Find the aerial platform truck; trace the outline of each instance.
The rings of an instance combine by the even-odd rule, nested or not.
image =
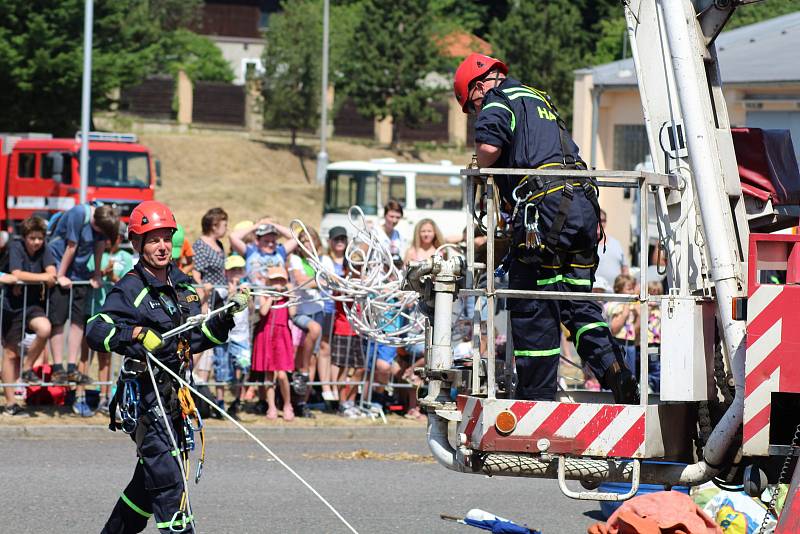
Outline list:
[[[496,476],[555,478],[562,492],[573,499],[624,500],[636,494],[640,482],[676,486],[697,485],[713,479],[724,487],[741,486],[753,495],[761,494],[769,483],[788,482],[800,444],[800,364],[794,361],[800,347],[800,235],[773,232],[798,226],[800,179],[789,133],[730,128],[714,41],[734,11],[749,1],[626,0],[625,11],[654,171],[556,170],[469,168],[464,170],[467,205],[467,258],[436,258],[413,265],[407,278],[432,318],[426,332],[427,365],[421,372],[427,382],[428,443],[436,460],[450,470]],[[648,394],[648,357],[642,357],[639,405],[614,405],[610,393],[563,390],[554,402],[514,400],[513,351],[507,346],[505,359],[496,354],[491,341],[483,358],[475,341],[471,358],[455,361],[451,347],[451,315],[454,297],[479,296],[488,308],[486,331],[493,336],[497,298],[580,299],[639,303],[642,317],[648,317],[648,302],[657,303],[662,309],[661,395]],[[640,294],[561,293],[499,289],[495,286],[496,251],[500,236],[495,177],[507,175],[594,176],[601,187],[623,187],[639,189]],[[656,236],[666,251],[669,294],[655,297],[647,294],[647,243]],[[777,532],[800,532],[800,475],[796,471]],[[628,494],[594,492],[603,481],[631,483]],[[658,235],[648,236],[648,195],[654,196]],[[476,225],[488,236],[485,255],[476,262]],[[641,321],[641,354],[648,355],[646,321]],[[568,487],[567,480],[580,480],[583,490]]]

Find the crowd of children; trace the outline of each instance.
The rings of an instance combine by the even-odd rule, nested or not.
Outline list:
[[[359,276],[346,263],[348,236],[346,228],[334,226],[323,239],[311,228],[295,238],[289,229],[266,217],[256,221],[241,221],[228,232],[228,214],[221,208],[211,208],[200,218],[201,237],[191,244],[181,224],[173,237],[173,258],[177,267],[194,278],[205,310],[216,308],[245,283],[256,293],[248,311],[238,314],[227,343],[193,357],[195,382],[212,384],[209,394],[231,415],[247,409],[273,420],[315,416],[312,408],[335,411],[346,417],[364,417],[364,403],[358,403],[366,375],[378,386],[370,400],[392,400],[392,407],[413,418],[422,418],[415,402],[414,387],[421,384],[412,369],[424,364],[424,353],[418,345],[403,349],[370,343],[351,327],[344,305],[317,288],[317,274],[305,251],[313,247],[320,255],[322,268],[343,277]],[[97,380],[102,383],[99,392],[87,401],[86,385],[95,381],[87,375],[91,359],[83,339],[83,325],[102,305],[107,289],[134,266],[135,259],[124,246],[126,230],[113,208],[79,205],[48,221],[34,215],[19,225],[19,238],[10,240],[0,260],[0,282],[3,288],[2,340],[3,346],[2,383],[26,382],[28,399],[42,381],[72,389],[66,397],[76,415],[86,416],[108,412],[113,380],[110,352],[97,354]],[[385,207],[383,223],[372,229],[391,251],[397,264],[423,260],[440,253],[446,241],[434,221],[425,219],[416,224],[412,240],[406,245],[395,227],[403,215],[401,204],[391,200]],[[641,361],[639,338],[641,321],[638,304],[607,302],[603,313],[616,340],[624,347],[627,366],[637,370]],[[652,304],[647,319],[650,390],[659,390],[660,318],[658,304]],[[20,399],[26,388],[5,387],[4,415],[19,416],[28,415]],[[638,294],[637,281],[626,272],[617,276],[612,289],[600,279],[595,290]],[[661,281],[647,285],[651,296],[662,293]],[[578,382],[592,388],[591,375]],[[562,342],[568,358],[570,339]]]
[[[248,311],[240,313],[226,343],[193,357],[195,382],[209,384],[219,406],[234,415],[244,409],[264,415],[267,419],[313,417],[316,408],[355,418],[365,414],[356,406],[363,389],[367,353],[378,353],[377,380],[408,385],[410,364],[397,364],[404,355],[389,347],[372,347],[350,327],[343,304],[325,295],[316,285],[316,273],[304,250],[313,246],[320,254],[323,267],[340,276],[357,276],[349,270],[344,256],[349,239],[345,227],[333,227],[323,241],[311,228],[298,237],[304,246],[300,248],[288,228],[266,217],[256,221],[241,221],[228,231],[228,214],[221,208],[211,208],[199,220],[200,238],[191,243],[182,224],[173,237],[173,257],[176,267],[193,277],[205,310],[216,308],[245,283],[257,293]],[[98,411],[107,415],[114,382],[110,353],[90,354],[83,340],[83,326],[102,305],[107,290],[131,269],[136,260],[126,247],[126,228],[115,211],[106,206],[80,205],[48,220],[34,216],[21,223],[18,238],[10,240],[0,262],[0,282],[3,288],[2,340],[3,344],[2,383],[19,385],[5,388],[4,415],[29,416],[23,398],[33,405],[32,394],[44,383],[53,385],[44,389],[62,390],[74,413],[87,418]],[[397,234],[393,232],[397,256],[404,250]],[[394,407],[404,412],[410,406],[394,403]],[[411,405],[410,417],[421,416]],[[96,381],[106,383],[94,388],[88,385]],[[86,374],[97,368],[96,379]]]

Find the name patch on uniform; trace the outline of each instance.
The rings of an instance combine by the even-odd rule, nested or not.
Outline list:
[[[161,307],[161,306],[160,302],[152,300],[150,302],[149,300],[149,305],[151,308],[152,309],[156,309]]]
[[[186,301],[189,302],[199,302],[200,300],[198,295],[194,294],[190,294],[186,296]]]

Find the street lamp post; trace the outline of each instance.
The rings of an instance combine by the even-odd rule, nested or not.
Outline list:
[[[85,0],[84,31],[84,46],[81,111],[81,135],[80,158],[80,172],[79,199],[81,204],[86,203],[89,168],[88,158],[89,136],[91,108],[91,85],[92,51],[93,5],[93,0]]]
[[[320,150],[317,157],[316,178],[318,184],[324,184],[327,165],[328,163],[328,154],[326,150],[327,124],[327,100],[328,78],[329,56],[329,0],[324,0],[323,21],[322,71],[321,80],[321,111],[320,134]]]

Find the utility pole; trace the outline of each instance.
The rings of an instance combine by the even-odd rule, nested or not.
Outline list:
[[[329,0],[324,0],[323,19],[322,73],[321,78],[321,109],[320,132],[320,150],[317,156],[316,178],[319,185],[324,184],[328,159],[328,154],[326,150],[327,124],[327,103],[328,81],[329,53]]]
[[[93,0],[85,0],[84,29],[84,44],[82,90],[81,123],[80,172],[79,202],[83,204],[87,202],[87,191],[89,172],[89,136],[91,109],[91,85],[92,51],[93,5]]]

